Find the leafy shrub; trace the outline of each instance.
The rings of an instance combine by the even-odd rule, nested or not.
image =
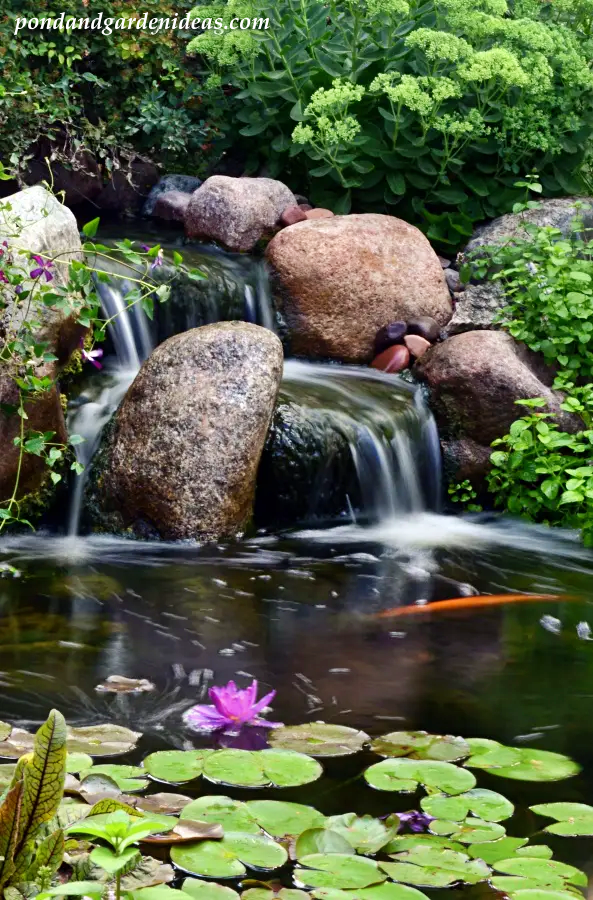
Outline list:
[[[26,169],[27,159],[36,152],[39,139],[48,139],[56,158],[69,163],[83,149],[112,164],[123,146],[147,153],[167,167],[183,166],[183,171],[200,173],[204,168],[207,151],[218,132],[205,113],[200,81],[187,76],[197,68],[184,62],[185,36],[179,30],[163,30],[153,35],[148,29],[114,30],[108,35],[99,30],[21,30],[14,36],[16,17],[39,18],[58,15],[55,5],[46,0],[24,0],[9,12],[2,26],[7,28],[0,55],[3,73],[0,88],[0,159],[12,168]],[[189,7],[188,0],[175,4],[158,0],[147,0],[138,13],[122,0],[107,0],[101,6],[104,18],[147,14],[148,18],[182,17]],[[67,16],[92,19],[97,13],[81,0],[65,0],[58,8]]]
[[[236,91],[236,114],[255,166],[264,159],[271,174],[293,179],[312,177],[314,199],[344,213],[352,207],[380,209],[425,221],[429,236],[443,243],[459,244],[472,230],[472,222],[508,210],[517,194],[513,186],[517,173],[537,167],[547,194],[574,190],[580,183],[571,175],[579,168],[593,124],[593,76],[590,66],[589,19],[578,0],[553,5],[535,0],[425,0],[277,0],[253,0],[245,4],[230,0],[227,4],[195,9],[191,15],[221,15],[227,23],[236,14],[270,18],[268,31],[225,31],[220,36],[209,33],[195,37],[188,48],[210,62],[212,88],[230,83]]]

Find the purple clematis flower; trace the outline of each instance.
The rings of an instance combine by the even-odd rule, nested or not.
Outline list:
[[[271,728],[280,727],[281,723],[273,723],[259,717],[259,713],[275,698],[276,691],[272,691],[258,701],[257,697],[258,683],[254,679],[252,683],[246,690],[239,690],[233,681],[229,682],[226,687],[212,687],[209,691],[209,696],[213,701],[213,705],[198,705],[187,710],[183,717],[185,724],[197,731],[215,731],[228,728],[239,728],[244,725],[252,725]]]
[[[402,832],[406,826],[411,831],[415,833],[419,833],[427,831],[429,825],[435,818],[423,812],[413,810],[402,813],[396,813],[401,823],[397,831]]]
[[[159,249],[156,255],[153,259],[150,268],[152,270],[163,265],[164,255],[162,248]],[[142,244],[141,248],[144,252],[148,253],[152,248],[146,244]]]
[[[44,260],[40,255],[32,255],[31,259],[37,263],[37,267],[35,268],[29,273],[31,278],[37,278],[45,275],[46,283],[52,280],[54,276],[50,270],[54,265],[52,261]]]
[[[6,275],[2,269],[0,269],[0,283],[9,283],[9,280]]]
[[[96,368],[100,370],[104,366],[98,361],[103,355],[103,349],[97,349],[88,351],[82,348],[81,353],[83,360],[92,364]]]

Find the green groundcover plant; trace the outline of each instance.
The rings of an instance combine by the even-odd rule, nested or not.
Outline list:
[[[211,74],[206,86],[225,96],[234,89],[234,113],[254,168],[263,160],[272,175],[305,185],[309,178],[313,199],[341,212],[357,209],[383,210],[424,222],[430,237],[442,243],[459,244],[471,231],[473,222],[509,209],[517,195],[514,183],[519,172],[537,168],[546,194],[568,193],[580,187],[578,174],[593,125],[593,74],[591,70],[591,4],[568,0],[553,4],[535,0],[282,0],[272,4],[268,0],[232,1],[194,9],[193,15],[219,15],[228,23],[234,16],[268,17],[268,31],[227,30],[196,36],[188,49],[209,63]]]

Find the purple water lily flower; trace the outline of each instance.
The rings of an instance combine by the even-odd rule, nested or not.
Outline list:
[[[435,818],[423,812],[413,810],[402,813],[396,813],[401,823],[397,832],[402,832],[406,826],[411,831],[415,833],[419,833],[427,831],[429,825]]]
[[[54,276],[50,270],[54,265],[52,261],[46,260],[42,257],[38,255],[32,255],[32,260],[37,263],[37,267],[30,271],[30,277],[35,279],[42,276],[45,276],[46,282],[50,282]]]
[[[183,717],[185,724],[197,731],[215,731],[228,728],[239,728],[244,725],[252,725],[271,728],[280,727],[282,723],[273,723],[261,718],[259,714],[274,699],[276,691],[271,691],[258,701],[257,697],[258,683],[254,679],[252,683],[246,690],[239,690],[232,680],[225,687],[213,687],[208,691],[214,705],[198,705],[187,710]]]
[[[98,361],[103,355],[103,350],[99,348],[94,350],[88,351],[82,347],[81,353],[83,360],[90,363],[99,370],[104,366]]]

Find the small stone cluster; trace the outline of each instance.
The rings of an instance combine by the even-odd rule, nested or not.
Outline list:
[[[442,333],[441,328],[436,320],[428,316],[421,316],[407,321],[396,321],[382,327],[376,334],[374,347],[376,355],[371,364],[372,368],[391,373],[397,373],[409,367],[411,359],[420,359],[432,345],[441,339]]]

